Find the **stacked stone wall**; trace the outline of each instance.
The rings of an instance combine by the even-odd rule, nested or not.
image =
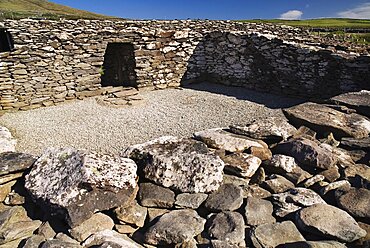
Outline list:
[[[12,34],[15,45],[14,51],[0,53],[0,102],[1,110],[24,110],[57,104],[68,100],[103,94],[105,89],[101,87],[101,76],[104,71],[103,65],[105,51],[109,42],[133,43],[135,52],[137,87],[153,87],[157,88],[176,87],[186,83],[206,79],[225,84],[236,85],[254,89],[294,95],[302,95],[318,98],[342,92],[369,88],[370,68],[370,57],[364,53],[346,52],[336,51],[334,47],[320,47],[306,31],[291,27],[223,21],[102,21],[81,20],[77,21],[66,20],[56,21],[28,20],[7,20],[0,22],[0,27],[5,28]]]

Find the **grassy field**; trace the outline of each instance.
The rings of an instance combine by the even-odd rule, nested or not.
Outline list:
[[[240,20],[243,22],[269,23],[294,26],[300,27],[317,28],[327,28],[344,29],[348,28],[355,29],[370,29],[370,20],[355,19],[335,18],[326,18],[325,19],[321,19],[299,20],[282,20],[278,19],[266,20]]]
[[[35,18],[57,19],[61,18],[72,19],[119,19],[117,18],[111,17],[85,11],[76,9],[61,5],[57,4],[44,0],[0,0],[0,19],[17,19],[30,17]]]
[[[282,20],[278,19],[266,20],[241,20],[241,22],[272,23],[270,24],[286,25],[311,29],[315,35],[319,35],[320,36],[334,38],[338,40],[354,42],[355,43],[369,45],[370,43],[370,33],[366,32],[361,33],[357,32],[365,29],[370,31],[370,20],[356,19],[334,18],[326,18],[324,19],[298,20]],[[318,32],[318,29],[328,29],[328,32]],[[353,30],[358,31],[354,33]]]

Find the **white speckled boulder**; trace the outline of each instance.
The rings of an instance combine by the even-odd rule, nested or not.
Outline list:
[[[140,172],[142,172],[144,177],[160,185],[174,189],[182,192],[197,193],[212,192],[218,189],[223,179],[224,162],[217,156],[211,153],[204,143],[190,139],[181,139],[171,136],[166,136],[148,142],[130,147],[124,152],[124,156],[130,157],[138,164]]]
[[[6,127],[1,127],[0,125],[0,153],[7,152],[15,152],[16,145],[17,143],[16,139],[14,139],[11,133]]]
[[[137,190],[137,166],[133,160],[116,156],[102,155],[95,153],[87,153],[82,151],[69,148],[61,149],[50,148],[43,153],[35,163],[31,171],[26,177],[26,181],[25,185],[35,201],[40,204],[46,211],[60,216],[65,219],[70,226],[74,227],[90,217],[97,211],[104,210],[123,205],[132,201],[136,194]]]

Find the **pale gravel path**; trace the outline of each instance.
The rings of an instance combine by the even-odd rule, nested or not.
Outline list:
[[[254,119],[282,115],[280,108],[272,109],[256,102],[265,102],[268,106],[273,105],[273,107],[288,106],[297,102],[297,100],[249,91],[244,89],[203,84],[195,87],[199,89],[213,91],[223,91],[226,95],[191,89],[170,89],[158,91],[147,91],[141,93],[145,100],[145,104],[130,107],[116,108],[98,105],[94,98],[82,100],[51,107],[13,113],[8,113],[0,117],[0,125],[8,127],[18,140],[17,150],[38,155],[47,147],[72,147],[109,153],[118,153],[130,145],[140,143],[165,135],[172,135],[182,137],[190,137],[193,132],[210,128],[227,126],[231,124],[242,124]]]

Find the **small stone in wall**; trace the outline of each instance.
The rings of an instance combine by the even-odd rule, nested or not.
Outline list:
[[[141,205],[147,207],[171,208],[172,208],[173,205],[175,201],[175,193],[169,189],[150,183],[141,183],[139,186],[138,197]]]
[[[207,199],[208,195],[203,193],[196,193],[192,194],[188,193],[183,193],[176,196],[176,201],[175,203],[176,207],[181,208],[188,208],[195,209],[199,208],[202,203]]]
[[[205,207],[210,210],[218,212],[221,211],[232,211],[236,210],[240,208],[243,202],[243,192],[241,188],[233,184],[223,184],[217,191],[211,194],[210,194],[205,203]]]
[[[152,245],[161,245],[178,244],[190,239],[201,233],[203,230],[206,220],[200,217],[195,210],[175,210],[165,214],[159,218],[158,222],[149,228],[145,234],[145,242]]]
[[[226,241],[231,244],[240,244],[244,245],[245,241],[244,242],[245,236],[245,225],[243,217],[240,213],[236,212],[222,212],[210,217],[207,221],[208,228],[208,232],[209,236],[213,239],[219,240]]]
[[[81,242],[83,241],[91,235],[97,232],[105,230],[110,230],[113,228],[114,224],[113,220],[108,216],[104,214],[100,213],[96,213],[91,217],[83,222],[79,225],[75,227],[70,230],[69,231],[72,237],[76,239],[77,241]]]

